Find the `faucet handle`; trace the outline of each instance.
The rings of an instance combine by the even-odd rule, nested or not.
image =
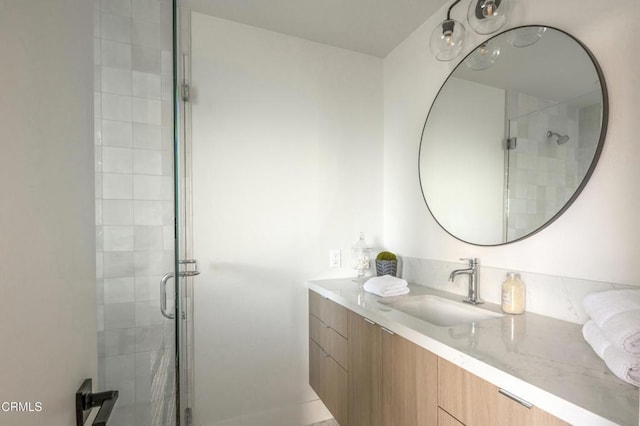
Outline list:
[[[473,267],[477,265],[478,263],[478,258],[460,258],[459,260],[468,262],[469,267]]]

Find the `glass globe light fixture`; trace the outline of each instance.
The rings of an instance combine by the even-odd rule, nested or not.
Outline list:
[[[491,41],[487,41],[474,50],[464,61],[468,68],[477,71],[488,69],[495,63],[500,53],[500,48]]]
[[[464,26],[459,22],[448,18],[435,28],[431,34],[429,46],[436,59],[440,61],[449,61],[458,57],[464,46],[465,32]]]
[[[469,24],[474,31],[479,34],[490,34],[500,29],[506,24],[509,0],[472,0],[469,6],[467,16]]]
[[[546,27],[530,26],[532,27],[525,27],[513,30],[508,32],[507,37],[507,42],[514,47],[519,48],[527,47],[532,45],[538,42],[543,36],[547,29]]]

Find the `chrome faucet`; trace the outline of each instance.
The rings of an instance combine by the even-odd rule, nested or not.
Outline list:
[[[464,260],[468,262],[468,268],[462,269],[457,269],[451,272],[449,279],[450,282],[454,282],[454,280],[457,275],[464,274],[468,275],[469,285],[467,298],[463,299],[463,302],[474,304],[480,304],[485,303],[479,298],[478,277],[478,258],[464,258],[459,260]]]

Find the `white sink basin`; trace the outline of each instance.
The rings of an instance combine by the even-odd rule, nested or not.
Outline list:
[[[431,295],[425,295],[423,296],[412,296],[394,301],[379,301],[387,306],[423,320],[437,326],[451,326],[470,323],[483,320],[502,317],[504,315],[493,312],[459,301],[454,301]]]

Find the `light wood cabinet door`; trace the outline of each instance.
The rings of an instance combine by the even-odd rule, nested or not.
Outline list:
[[[349,397],[349,426],[381,426],[382,416],[382,330],[378,325],[349,310],[348,319],[348,332],[349,336],[348,347]]]
[[[437,356],[400,336],[392,333],[375,323],[351,311],[348,318],[349,349],[349,426],[431,426],[437,424]]]
[[[383,426],[429,426],[437,424],[437,379],[438,357],[432,353],[424,349],[402,337],[382,329],[382,410]]]

